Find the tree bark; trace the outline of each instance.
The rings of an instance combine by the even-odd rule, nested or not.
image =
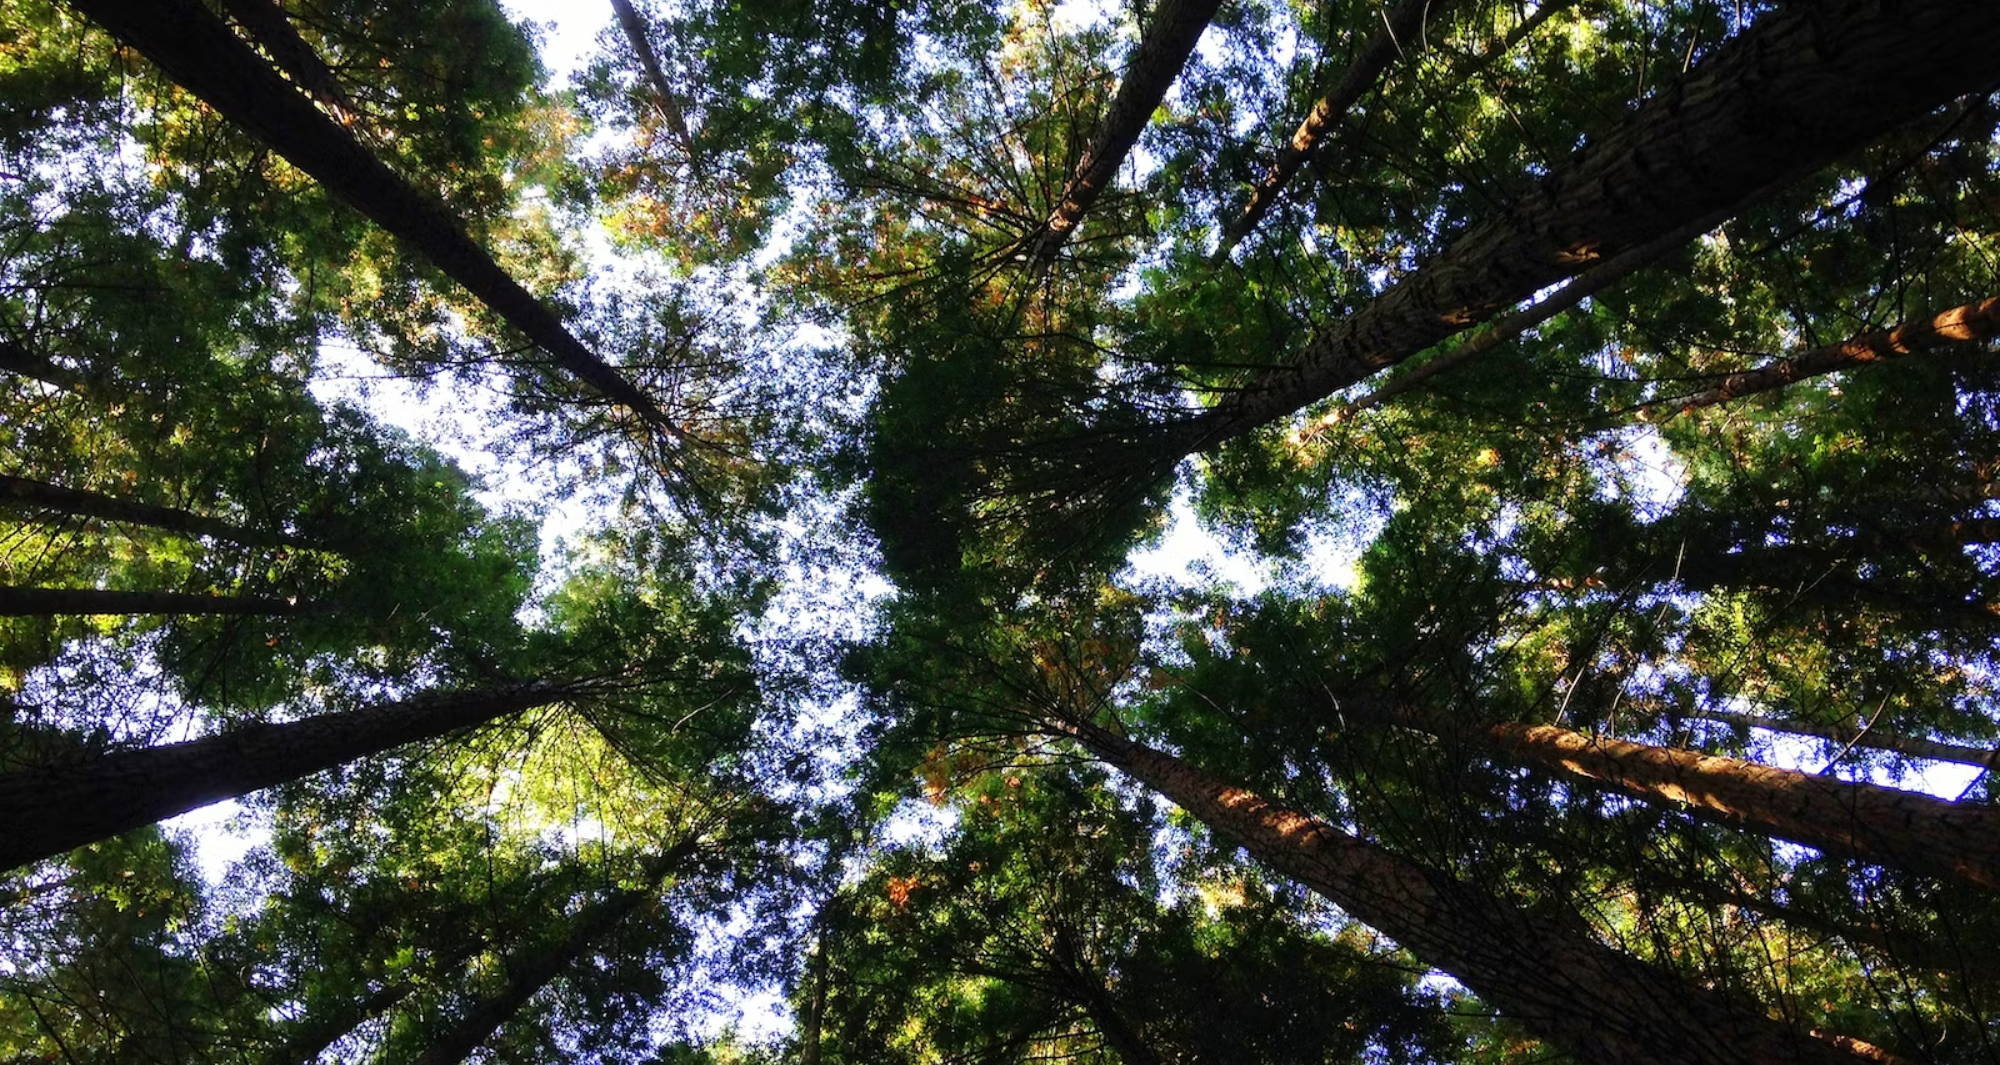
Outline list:
[[[640,62],[658,103],[663,118],[687,157],[690,168],[696,180],[705,180],[702,163],[685,116],[656,52],[652,46],[646,22],[630,0],[610,0],[620,27]]]
[[[1022,244],[1031,260],[1045,262],[1055,257],[1112,180],[1183,67],[1220,4],[1220,0],[1157,0],[1150,21],[1134,53],[1105,116],[1048,218]]]
[[[2000,296],[1956,307],[1926,319],[1908,322],[1893,329],[1873,332],[1728,376],[1714,388],[1685,397],[1649,401],[1638,408],[1642,418],[1649,421],[1664,421],[1692,410],[1721,404],[1748,395],[1780,389],[1800,380],[1960,343],[1990,340],[2000,334]]]
[[[286,81],[199,0],[69,0],[72,5],[155,63],[172,79],[424,257],[555,358],[558,364],[615,402],[678,439],[685,435],[655,402],[569,332],[558,316],[502,269],[443,204],[403,179]]]
[[[335,608],[323,603],[283,598],[221,596],[193,593],[0,586],[0,617],[148,615],[267,616],[323,615],[336,612]]]
[[[573,965],[589,950],[613,932],[623,920],[658,897],[660,885],[696,850],[700,839],[692,833],[646,863],[647,887],[617,891],[584,907],[558,940],[538,948],[516,951],[504,961],[505,976],[501,986],[472,1003],[463,1017],[410,1064],[415,1065],[458,1065],[511,1019],[531,997]]]
[[[1224,229],[1210,263],[1218,264],[1227,259],[1233,250],[1266,216],[1287,184],[1313,155],[1319,145],[1340,131],[1353,107],[1377,85],[1387,68],[1413,45],[1428,14],[1446,8],[1454,0],[1403,0],[1383,16],[1384,27],[1374,33],[1357,54],[1339,82],[1310,109],[1309,113],[1262,178],[1256,183],[1243,210]]]
[[[1506,757],[1651,803],[1680,805],[1704,819],[1780,837],[1836,855],[1919,872],[1990,890],[2000,890],[2000,808],[1950,802],[1914,792],[1823,777],[1732,758],[1590,735],[1554,726],[1505,722],[1480,729],[1477,738]],[[1444,729],[1422,722],[1417,727],[1442,736]]]
[[[1872,1060],[1769,1018],[1759,1006],[1705,989],[1597,942],[1581,923],[1560,922],[1521,911],[1475,886],[1426,869],[1332,826],[1209,775],[1169,755],[1091,726],[1056,725],[1101,759],[1175,802],[1217,832],[1234,839],[1265,865],[1304,884],[1404,946],[1426,963],[1451,974],[1532,1032],[1587,1061],[1661,1065],[1795,1065],[1810,1063],[1853,1065]]]
[[[1171,439],[1182,448],[1202,451],[1276,420],[1430,347],[1552,284],[1709,214],[1732,215],[1765,188],[1803,176],[1956,96],[1984,89],[2000,76],[2000,21],[1978,0],[1916,0],[1891,7],[1876,0],[1832,0],[1780,7],[1725,44],[1679,84],[1648,101],[1622,123],[1563,163],[1511,210],[1474,225],[1447,248],[1354,314],[1324,329],[1286,365],[1264,373],[1175,431]]]
[[[390,1010],[417,990],[418,984],[409,981],[389,982],[368,996],[337,1011],[321,1015],[307,1015],[283,1041],[260,1059],[263,1065],[307,1065],[316,1061],[326,1049],[364,1023]]]
[[[82,385],[82,375],[53,363],[41,356],[31,352],[14,340],[0,340],[0,371],[30,378],[62,390],[75,390]]]
[[[282,7],[273,0],[223,0],[223,9],[295,84],[339,115],[349,114],[355,109],[332,71],[299,33]]]
[[[1688,715],[1693,718],[1815,737],[1863,748],[1893,752],[1915,757],[1950,761],[1992,769],[2000,768],[2000,747],[1989,748],[1949,743],[1869,729],[1774,718],[1719,709],[1702,711]]]
[[[248,528],[180,509],[135,502],[90,491],[71,489],[29,479],[0,474],[0,507],[23,506],[162,529],[192,537],[206,536],[252,546],[314,549],[314,543],[285,533]]]
[[[49,857],[222,800],[234,798],[417,741],[437,738],[505,716],[560,700],[583,689],[577,684],[532,683],[518,686],[424,695],[351,711],[325,714],[290,722],[251,725],[191,741],[112,752],[87,760],[0,775],[0,871]]]

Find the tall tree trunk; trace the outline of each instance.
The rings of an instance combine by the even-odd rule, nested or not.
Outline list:
[[[1957,96],[1987,88],[2000,76],[2000,20],[1979,0],[1918,0],[1890,6],[1875,0],[1829,0],[1823,3],[1786,5],[1761,17],[1675,86],[1647,101],[1630,117],[1559,166],[1512,209],[1474,225],[1447,248],[1354,314],[1322,330],[1286,366],[1263,372],[1171,437],[1181,448],[1205,449],[1249,432],[1416,354],[1565,278],[1707,215],[1737,212],[1761,190],[1804,175]]]
[[[511,1019],[529,999],[615,930],[622,921],[658,897],[660,886],[697,848],[700,837],[691,833],[648,862],[644,871],[648,886],[617,891],[584,907],[560,938],[550,943],[510,954],[504,964],[505,978],[500,986],[472,1003],[463,1017],[419,1055],[410,1065],[458,1065]]]
[[[1059,969],[1058,978],[1076,1004],[1082,1008],[1106,1046],[1110,1047],[1123,1065],[1164,1065],[1164,1059],[1142,1036],[1137,1028],[1130,1023],[1111,998],[1103,977],[1071,950],[1067,956],[1054,959]]]
[[[1043,262],[1054,258],[1110,183],[1192,53],[1197,41],[1220,5],[1221,0],[1158,0],[1142,37],[1134,51],[1111,104],[1049,217],[1022,242],[1029,258]]]
[[[1425,963],[1446,971],[1537,1035],[1587,1061],[1661,1065],[1793,1065],[1874,1061],[1769,1018],[1760,1006],[1706,989],[1598,943],[1581,923],[1560,922],[1523,912],[1477,887],[1425,868],[1337,828],[1205,773],[1167,754],[1091,726],[1057,725],[1104,761],[1163,795],[1214,830],[1237,841],[1265,866],[1299,881],[1407,948]]]
[[[433,739],[564,698],[583,690],[580,684],[533,683],[516,686],[424,695],[345,712],[323,714],[291,722],[250,725],[199,739],[147,748],[120,750],[86,760],[0,775],[0,870],[49,857],[225,799],[234,798],[420,740]]]
[[[1826,852],[1956,880],[1990,890],[2000,890],[2000,808],[1950,802],[1914,792],[1823,777],[1732,758],[1590,735],[1554,726],[1505,723],[1480,728],[1476,738],[1506,757],[1648,802],[1682,805],[1701,818],[1785,838]],[[1442,736],[1458,734],[1421,720],[1418,727]]]
[[[1931,317],[1908,322],[1893,329],[1873,332],[1728,376],[1717,387],[1689,396],[1649,401],[1638,408],[1643,418],[1650,421],[1663,421],[1692,410],[1724,403],[1743,396],[1779,389],[1800,380],[1964,342],[1989,341],[2000,334],[2000,296],[1956,307]]]
[[[312,542],[285,533],[248,528],[180,509],[135,502],[88,491],[67,488],[25,478],[0,474],[0,507],[28,506],[73,515],[94,517],[122,523],[149,526],[189,536],[206,536],[252,546],[314,549]]]
[[[223,0],[223,8],[256,44],[264,49],[274,64],[302,89],[341,116],[351,114],[355,109],[332,71],[299,32],[281,6],[274,0]]]
[[[630,0],[610,0],[621,29],[639,60],[655,96],[663,118],[688,159],[691,172],[697,181],[705,180],[704,169],[685,116],[651,41],[645,20]]]
[[[75,7],[158,65],[168,76],[428,260],[554,357],[558,364],[606,396],[677,439],[684,435],[656,403],[571,334],[558,316],[510,276],[468,233],[448,208],[401,177],[296,90],[199,0],[68,0]]]
[[[1244,208],[1223,230],[1210,262],[1220,264],[1269,212],[1285,187],[1323,142],[1338,133],[1354,106],[1377,85],[1385,71],[1399,56],[1416,47],[1426,16],[1441,13],[1454,0],[1402,0],[1383,16],[1383,24],[1361,48],[1338,83],[1317,102],[1262,178],[1256,183]]]
[[[284,1040],[259,1059],[263,1065],[309,1065],[334,1043],[363,1024],[389,1011],[417,990],[419,985],[412,981],[391,981],[359,1001],[341,1004],[342,1008],[321,1014],[310,1014],[293,1027]]]
[[[336,613],[329,604],[282,598],[221,596],[192,593],[0,586],[0,617],[47,616],[174,615],[253,616],[292,616]]]
[[[1717,709],[1700,711],[1687,716],[1699,719],[1815,737],[1863,748],[1899,753],[1913,757],[1950,761],[1992,769],[2000,768],[2000,747],[1989,748],[1949,743],[1864,728],[1774,718],[1752,714]]]
[[[30,378],[60,389],[75,390],[82,384],[82,375],[53,363],[43,356],[33,353],[16,341],[0,339],[0,371]]]

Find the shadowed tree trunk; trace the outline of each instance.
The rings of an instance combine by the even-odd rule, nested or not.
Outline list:
[[[111,496],[0,474],[0,506],[37,508],[66,514],[93,517],[126,524],[143,525],[189,536],[206,536],[252,546],[312,549],[315,545],[305,539],[280,532],[253,529],[179,509],[135,502]]]
[[[1991,340],[2000,334],[2000,297],[1959,306],[1926,319],[1912,321],[1890,330],[1873,332],[1729,376],[1716,387],[1690,396],[1649,401],[1638,408],[1647,421],[1664,421],[1682,413],[1727,402],[1743,396],[1779,389],[1800,380],[1961,343]]]
[[[20,344],[11,340],[0,340],[0,371],[30,378],[60,389],[73,390],[81,386],[83,380],[80,374],[51,362],[42,356],[32,353]]]
[[[285,1039],[260,1059],[261,1065],[306,1065],[317,1060],[328,1047],[363,1024],[392,1009],[418,989],[418,984],[411,981],[391,981],[361,1000],[343,1004],[340,1009],[306,1017],[296,1025]]]
[[[400,177],[331,118],[320,111],[198,0],[68,0],[71,4],[160,67],[168,76],[435,265],[553,357],[558,364],[606,396],[677,439],[684,436],[654,401],[570,333],[558,316],[517,282],[477,243],[444,205]]]
[[[1584,1060],[1642,1065],[1833,1065],[1880,1061],[1771,1019],[1760,1005],[1705,989],[1596,941],[1581,923],[1561,922],[1523,912],[1478,888],[1407,861],[1383,848],[1203,772],[1167,754],[1091,726],[1052,725],[1077,739],[1089,752],[1168,798],[1212,829],[1236,841],[1268,868],[1297,880],[1396,941],[1428,964],[1452,974],[1524,1027]]]
[[[1395,60],[1419,46],[1421,28],[1426,18],[1440,14],[1455,0],[1403,0],[1383,16],[1383,24],[1360,49],[1338,83],[1310,109],[1309,113],[1262,178],[1256,183],[1243,209],[1224,229],[1210,262],[1219,264],[1267,215],[1286,186],[1322,143],[1338,133],[1353,107],[1378,84],[1384,72]]]
[[[329,604],[285,598],[222,596],[192,593],[0,586],[0,617],[51,616],[170,615],[257,616],[325,615],[338,612]]]
[[[1022,242],[1030,259],[1046,262],[1056,256],[1112,180],[1188,59],[1199,38],[1220,5],[1221,0],[1158,0],[1109,108],[1049,217]]]
[[[147,748],[119,750],[81,761],[0,775],[0,871],[49,857],[225,799],[234,798],[417,741],[437,738],[584,691],[579,684],[534,683],[510,687],[424,695],[345,712],[323,714],[290,722],[245,726],[205,738]]]
[[[332,71],[300,34],[286,13],[275,0],[224,0],[223,6],[226,12],[294,83],[340,115],[350,114],[355,110]]]
[[[471,1003],[463,1017],[412,1061],[411,1065],[458,1065],[511,1019],[527,1001],[615,931],[621,922],[658,897],[662,882],[676,871],[697,848],[700,838],[692,833],[647,862],[643,873],[647,886],[616,891],[582,908],[558,940],[511,953],[504,962],[505,977],[500,986]]]
[[[685,116],[656,52],[651,43],[646,22],[630,0],[610,0],[620,27],[640,62],[664,119],[686,156],[693,176],[698,181],[705,180],[704,170]]]
[[[1763,16],[1691,73],[1561,165],[1509,210],[1474,225],[1448,247],[1351,316],[1324,328],[1284,366],[1263,372],[1173,434],[1182,450],[1205,450],[1280,418],[1433,346],[1544,288],[1707,215],[1731,215],[1772,184],[1801,177],[1927,111],[2000,79],[2000,24],[1985,5],[1964,0],[1916,0],[1890,8],[1874,0],[1830,0],[1826,3],[1784,6]]]
[[[1863,748],[1893,752],[1915,757],[1950,761],[1992,769],[2000,766],[2000,747],[1990,748],[1942,742],[1872,729],[1782,719],[1718,709],[1695,712],[1687,715],[1692,718],[1815,737]]]

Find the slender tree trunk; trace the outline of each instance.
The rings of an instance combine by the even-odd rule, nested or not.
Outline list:
[[[292,722],[251,725],[195,740],[140,749],[119,750],[83,761],[0,775],[0,871],[49,857],[222,800],[238,797],[364,757],[423,740],[432,739],[562,699],[581,690],[579,685],[534,683],[519,686],[425,695],[351,711],[319,715]]]
[[[76,372],[57,365],[43,357],[30,352],[20,344],[11,340],[0,340],[0,371],[30,378],[60,389],[75,390],[82,385],[82,376]]]
[[[1345,124],[1353,107],[1378,84],[1383,74],[1396,59],[1418,46],[1422,24],[1428,16],[1441,13],[1454,0],[1402,0],[1383,16],[1383,24],[1362,47],[1339,82],[1313,105],[1303,122],[1256,185],[1242,211],[1223,230],[1210,262],[1219,265],[1270,211],[1283,190],[1323,142],[1336,135]]]
[[[1061,959],[1059,976],[1071,996],[1089,1017],[1105,1045],[1109,1046],[1123,1065],[1164,1065],[1164,1059],[1127,1020],[1112,1000],[1101,976],[1079,959],[1073,957]]]
[[[655,96],[663,118],[687,157],[691,172],[697,181],[705,180],[702,163],[685,116],[656,52],[651,43],[646,22],[630,0],[610,0],[622,31],[640,62]]]
[[[1049,217],[1022,244],[1031,259],[1044,262],[1054,258],[1110,183],[1192,53],[1199,38],[1220,5],[1221,0],[1158,0],[1112,101],[1092,141],[1084,153]]]
[[[49,616],[168,615],[275,616],[323,615],[337,612],[329,604],[283,598],[221,596],[192,593],[0,586],[0,617]]]
[[[1950,761],[1992,769],[2000,768],[2000,747],[1990,748],[1949,743],[1869,729],[1774,718],[1719,709],[1701,711],[1688,716],[1699,719],[1815,737],[1863,748],[1899,753],[1913,757]]]
[[[1732,215],[1766,187],[1802,176],[1955,97],[1987,88],[2000,76],[2000,20],[1979,0],[1915,0],[1889,7],[1876,0],[1829,0],[1781,7],[1761,17],[1678,84],[1645,103],[1630,117],[1559,166],[1511,210],[1474,225],[1450,246],[1357,312],[1319,332],[1286,366],[1265,372],[1170,437],[1177,446],[1207,449],[1280,418],[1433,346],[1543,288],[1709,214]]]
[[[1772,1019],[1756,1004],[1713,992],[1597,942],[1581,923],[1560,922],[1521,911],[1472,884],[1456,881],[1308,816],[1209,775],[1169,755],[1092,726],[1055,726],[1074,736],[1096,756],[1172,800],[1212,829],[1239,842],[1261,863],[1302,883],[1406,947],[1425,963],[1451,973],[1486,1000],[1539,1036],[1587,1061],[1641,1065],[1799,1065],[1809,1063],[1853,1065],[1872,1060]]]
[[[389,1011],[417,990],[418,984],[408,981],[389,982],[361,1000],[343,1004],[340,1009],[305,1017],[282,1042],[261,1058],[262,1065],[306,1065],[317,1060],[326,1049],[364,1023]]]
[[[505,976],[501,986],[472,1003],[459,1022],[430,1045],[410,1065],[458,1065],[511,1019],[534,994],[556,979],[639,909],[658,898],[660,886],[696,849],[699,838],[691,833],[646,864],[647,887],[616,891],[583,908],[557,941],[511,954],[504,963]]]
[[[1785,904],[1747,892],[1696,881],[1681,881],[1666,886],[1672,891],[1686,895],[1709,907],[1731,906],[1812,934],[1840,940],[1855,948],[1864,948],[1900,966],[1943,972],[1988,973],[1994,970],[1988,958],[1949,941],[1911,935],[1873,923],[1864,924],[1814,911],[1795,903]]]
[[[223,9],[296,85],[343,117],[355,110],[335,75],[298,31],[285,11],[273,0],[223,0]]]
[[[175,508],[145,504],[88,491],[66,488],[24,478],[0,474],[0,507],[23,506],[162,529],[192,537],[206,536],[252,546],[314,549],[312,542],[284,533],[249,528]]]
[[[1541,767],[1573,780],[1595,784],[1646,802],[1681,805],[1705,819],[1781,837],[1833,854],[1905,869],[2000,891],[2000,808],[1949,802],[1918,793],[1818,776],[1731,758],[1589,735],[1557,726],[1504,723],[1480,729],[1478,739],[1509,759]],[[1446,731],[1426,721],[1417,727],[1441,735]]]
[[[1822,347],[1751,370],[1728,376],[1716,387],[1690,396],[1649,401],[1638,408],[1642,419],[1661,422],[1688,411],[1725,403],[1743,396],[1780,389],[1800,380],[1965,342],[1988,341],[2000,335],[2000,297],[1958,306],[1926,319],[1915,320],[1889,330],[1867,333],[1846,341]]]
[[[683,435],[656,403],[571,334],[558,316],[510,276],[468,233],[447,207],[399,176],[337,123],[316,108],[199,0],[68,0],[75,7],[158,65],[168,76],[434,264],[552,356],[558,364],[612,400],[677,438]]]

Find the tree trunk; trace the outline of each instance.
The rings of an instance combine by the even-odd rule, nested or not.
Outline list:
[[[291,722],[250,725],[196,740],[138,749],[119,750],[82,761],[0,775],[0,871],[49,857],[222,800],[234,798],[420,740],[432,739],[567,697],[582,689],[577,685],[536,683],[502,688],[428,694],[351,711],[319,715]]]
[[[1276,420],[1430,347],[1553,284],[1706,215],[1736,212],[1763,190],[1803,176],[1957,96],[1984,89],[2000,76],[2000,21],[1978,0],[1914,0],[1891,7],[1875,0],[1832,0],[1782,6],[1721,47],[1678,85],[1659,93],[1616,127],[1560,165],[1512,209],[1474,225],[1446,249],[1355,313],[1323,330],[1292,360],[1230,393],[1171,439],[1204,450]]]
[[[1800,380],[1963,342],[1986,341],[2000,335],[2000,297],[1958,306],[1927,319],[1912,321],[1890,330],[1867,333],[1843,342],[1822,347],[1751,370],[1727,376],[1717,387],[1682,398],[1653,400],[1638,408],[1645,421],[1664,421],[1685,412],[1727,402],[1743,396],[1779,389]]]
[[[20,344],[11,340],[0,340],[0,371],[30,378],[59,389],[76,390],[82,383],[82,376],[75,371],[56,365],[45,358],[30,352]]]
[[[1731,758],[1590,735],[1554,726],[1504,723],[1480,729],[1477,738],[1511,759],[1543,768],[1573,780],[1599,785],[1646,802],[1681,805],[1702,818],[1791,840],[1829,853],[1959,881],[1988,890],[2000,889],[2000,808],[1950,802],[1914,792],[1823,777]],[[1435,734],[1447,734],[1444,729],[1425,722],[1417,726]]]
[[[1232,251],[1267,215],[1284,188],[1324,141],[1335,135],[1346,122],[1351,109],[1377,85],[1388,66],[1415,46],[1427,15],[1442,12],[1454,0],[1403,0],[1383,16],[1384,25],[1363,45],[1339,82],[1317,102],[1262,178],[1256,183],[1242,212],[1224,228],[1210,263],[1218,264],[1228,258]]]
[[[1869,729],[1775,718],[1717,709],[1688,714],[1693,718],[1816,737],[1863,748],[1893,752],[1913,757],[1950,761],[1992,769],[2000,768],[2000,748],[1989,748],[1949,743]]]
[[[655,402],[578,340],[555,314],[502,269],[443,204],[403,179],[287,82],[199,0],[69,0],[72,5],[157,64],[167,75],[424,257],[554,357],[557,363],[606,396],[678,439],[684,435]]]
[[[705,180],[702,164],[683,111],[650,40],[647,24],[630,0],[610,0],[620,27],[640,62],[658,103],[663,118],[687,157],[691,172],[697,181]]]
[[[269,55],[273,63],[296,85],[341,116],[351,114],[355,109],[332,71],[299,33],[282,7],[273,0],[223,0],[223,7],[253,41]]]
[[[307,1065],[318,1060],[328,1047],[366,1022],[390,1010],[417,990],[418,984],[408,981],[388,983],[370,995],[356,1002],[343,1004],[343,1008],[329,1013],[305,1017],[282,1042],[261,1058],[262,1065]]]
[[[1214,830],[1237,841],[1265,866],[1299,881],[1410,950],[1425,963],[1455,975],[1487,1001],[1541,1037],[1587,1061],[1661,1065],[1792,1065],[1815,1063],[1852,1065],[1871,1060],[1769,1018],[1760,1006],[1710,991],[1597,942],[1583,925],[1530,915],[1472,885],[1424,868],[1327,824],[1218,779],[1169,755],[1090,726],[1061,725],[1096,756],[1165,796]]]
[[[66,488],[24,478],[0,474],[0,507],[23,506],[162,529],[192,537],[206,536],[252,546],[312,549],[316,546],[304,539],[280,532],[252,529],[179,509],[135,502],[93,492]]]
[[[191,593],[0,586],[0,617],[51,616],[170,615],[269,616],[317,615],[335,613],[335,609],[324,603],[283,598],[221,596]]]
[[[692,833],[646,863],[646,887],[619,890],[584,907],[556,942],[511,953],[504,962],[505,977],[502,985],[472,1003],[463,1017],[413,1061],[411,1065],[459,1065],[513,1017],[526,1002],[615,930],[622,921],[658,896],[660,885],[696,850],[699,838]]]
[[[1220,0],[1158,0],[1114,97],[1090,145],[1086,149],[1050,215],[1022,244],[1031,259],[1045,262],[1055,257],[1112,180],[1185,64],[1220,4]]]

